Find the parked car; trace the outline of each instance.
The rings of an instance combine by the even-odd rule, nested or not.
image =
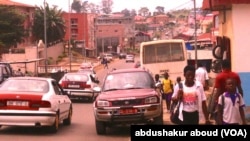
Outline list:
[[[102,56],[108,61],[109,64],[113,59],[113,55],[111,53],[107,53]]]
[[[80,65],[80,69],[88,69],[93,70],[94,69],[93,65],[89,62],[84,62]]]
[[[0,65],[0,84],[10,77],[12,77],[12,73],[10,73],[10,72],[7,65],[1,64]]]
[[[94,101],[98,93],[94,91],[94,88],[98,86],[99,82],[99,80],[97,80],[92,76],[88,73],[70,72],[72,73],[68,73],[64,74],[64,75],[59,82],[63,89],[68,95],[71,100],[76,100],[74,99],[80,100],[84,100],[86,99],[91,102]]]
[[[156,124],[163,124],[163,116],[162,101],[161,94],[156,90],[154,85],[155,83],[153,78],[150,73],[143,69],[131,68],[133,69],[120,69],[114,70],[108,73],[103,82],[103,86],[95,90],[100,92],[100,93],[94,102],[93,107],[95,119],[95,123],[96,129],[97,134],[106,134],[106,127],[111,127],[120,125],[143,124],[147,123]]]
[[[86,73],[90,75],[96,80],[98,80],[97,75],[96,77],[96,72],[92,69],[79,69],[78,72],[81,73]]]
[[[135,58],[134,55],[130,54],[127,54],[125,59],[126,63],[129,62],[135,62]]]
[[[120,53],[119,55],[119,59],[125,59],[126,57],[126,53]]]
[[[6,62],[0,62],[0,65],[2,65],[6,66],[8,73],[9,74],[12,76],[14,76],[12,67],[11,67],[10,63]]]
[[[47,126],[49,127],[49,131],[54,133],[58,131],[59,125],[62,121],[64,125],[70,125],[72,118],[72,103],[67,95],[60,86],[55,80],[50,78],[34,77],[12,77],[4,81],[0,87],[0,116],[1,114],[0,123],[1,126],[21,126],[42,127]]]

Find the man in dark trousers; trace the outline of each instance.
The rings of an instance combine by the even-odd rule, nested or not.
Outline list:
[[[108,61],[105,57],[104,59],[103,57],[104,69],[107,68],[108,70]]]

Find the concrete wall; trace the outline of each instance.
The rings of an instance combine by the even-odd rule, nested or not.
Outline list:
[[[249,94],[250,89],[249,84],[250,86],[250,69],[248,61],[243,61],[245,60],[249,60],[250,58],[250,54],[249,56],[250,50],[249,46],[250,42],[249,38],[250,32],[250,27],[249,29],[250,21],[249,15],[250,11],[250,4],[238,4],[232,6],[232,10],[230,10],[226,11],[225,17],[223,12],[220,12],[219,18],[220,20],[220,31],[219,29],[220,36],[226,36],[230,38],[231,48],[231,52],[232,70],[236,72],[240,75],[242,81],[242,85],[244,93],[244,99],[246,103],[246,105],[250,106],[250,92]]]
[[[25,48],[25,53],[21,54],[11,53],[2,55],[2,61],[7,62],[8,62],[27,61],[40,58],[45,58],[45,52],[44,47],[42,44],[40,47],[34,46],[30,46]],[[49,46],[47,49],[47,57],[49,58],[51,57],[54,63],[56,61],[58,56],[61,55],[62,55],[64,49],[63,44],[64,43],[59,43],[52,46]],[[35,65],[43,65],[45,64],[44,61],[40,61],[36,64],[35,62],[26,64],[26,70],[30,72],[37,72],[37,66]],[[22,72],[25,72],[25,63],[19,63],[17,64],[11,64],[11,65],[13,68],[13,70],[18,70],[16,69],[21,68]]]

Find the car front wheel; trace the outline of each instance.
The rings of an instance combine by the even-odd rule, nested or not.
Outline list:
[[[96,130],[97,134],[101,135],[106,134],[106,127],[105,122],[95,120]]]

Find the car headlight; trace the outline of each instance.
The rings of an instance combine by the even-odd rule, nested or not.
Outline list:
[[[107,107],[111,106],[111,103],[107,101],[102,101],[98,100],[96,103],[96,107]]]
[[[145,104],[156,103],[158,102],[158,99],[155,95],[154,97],[150,97],[145,99]]]

